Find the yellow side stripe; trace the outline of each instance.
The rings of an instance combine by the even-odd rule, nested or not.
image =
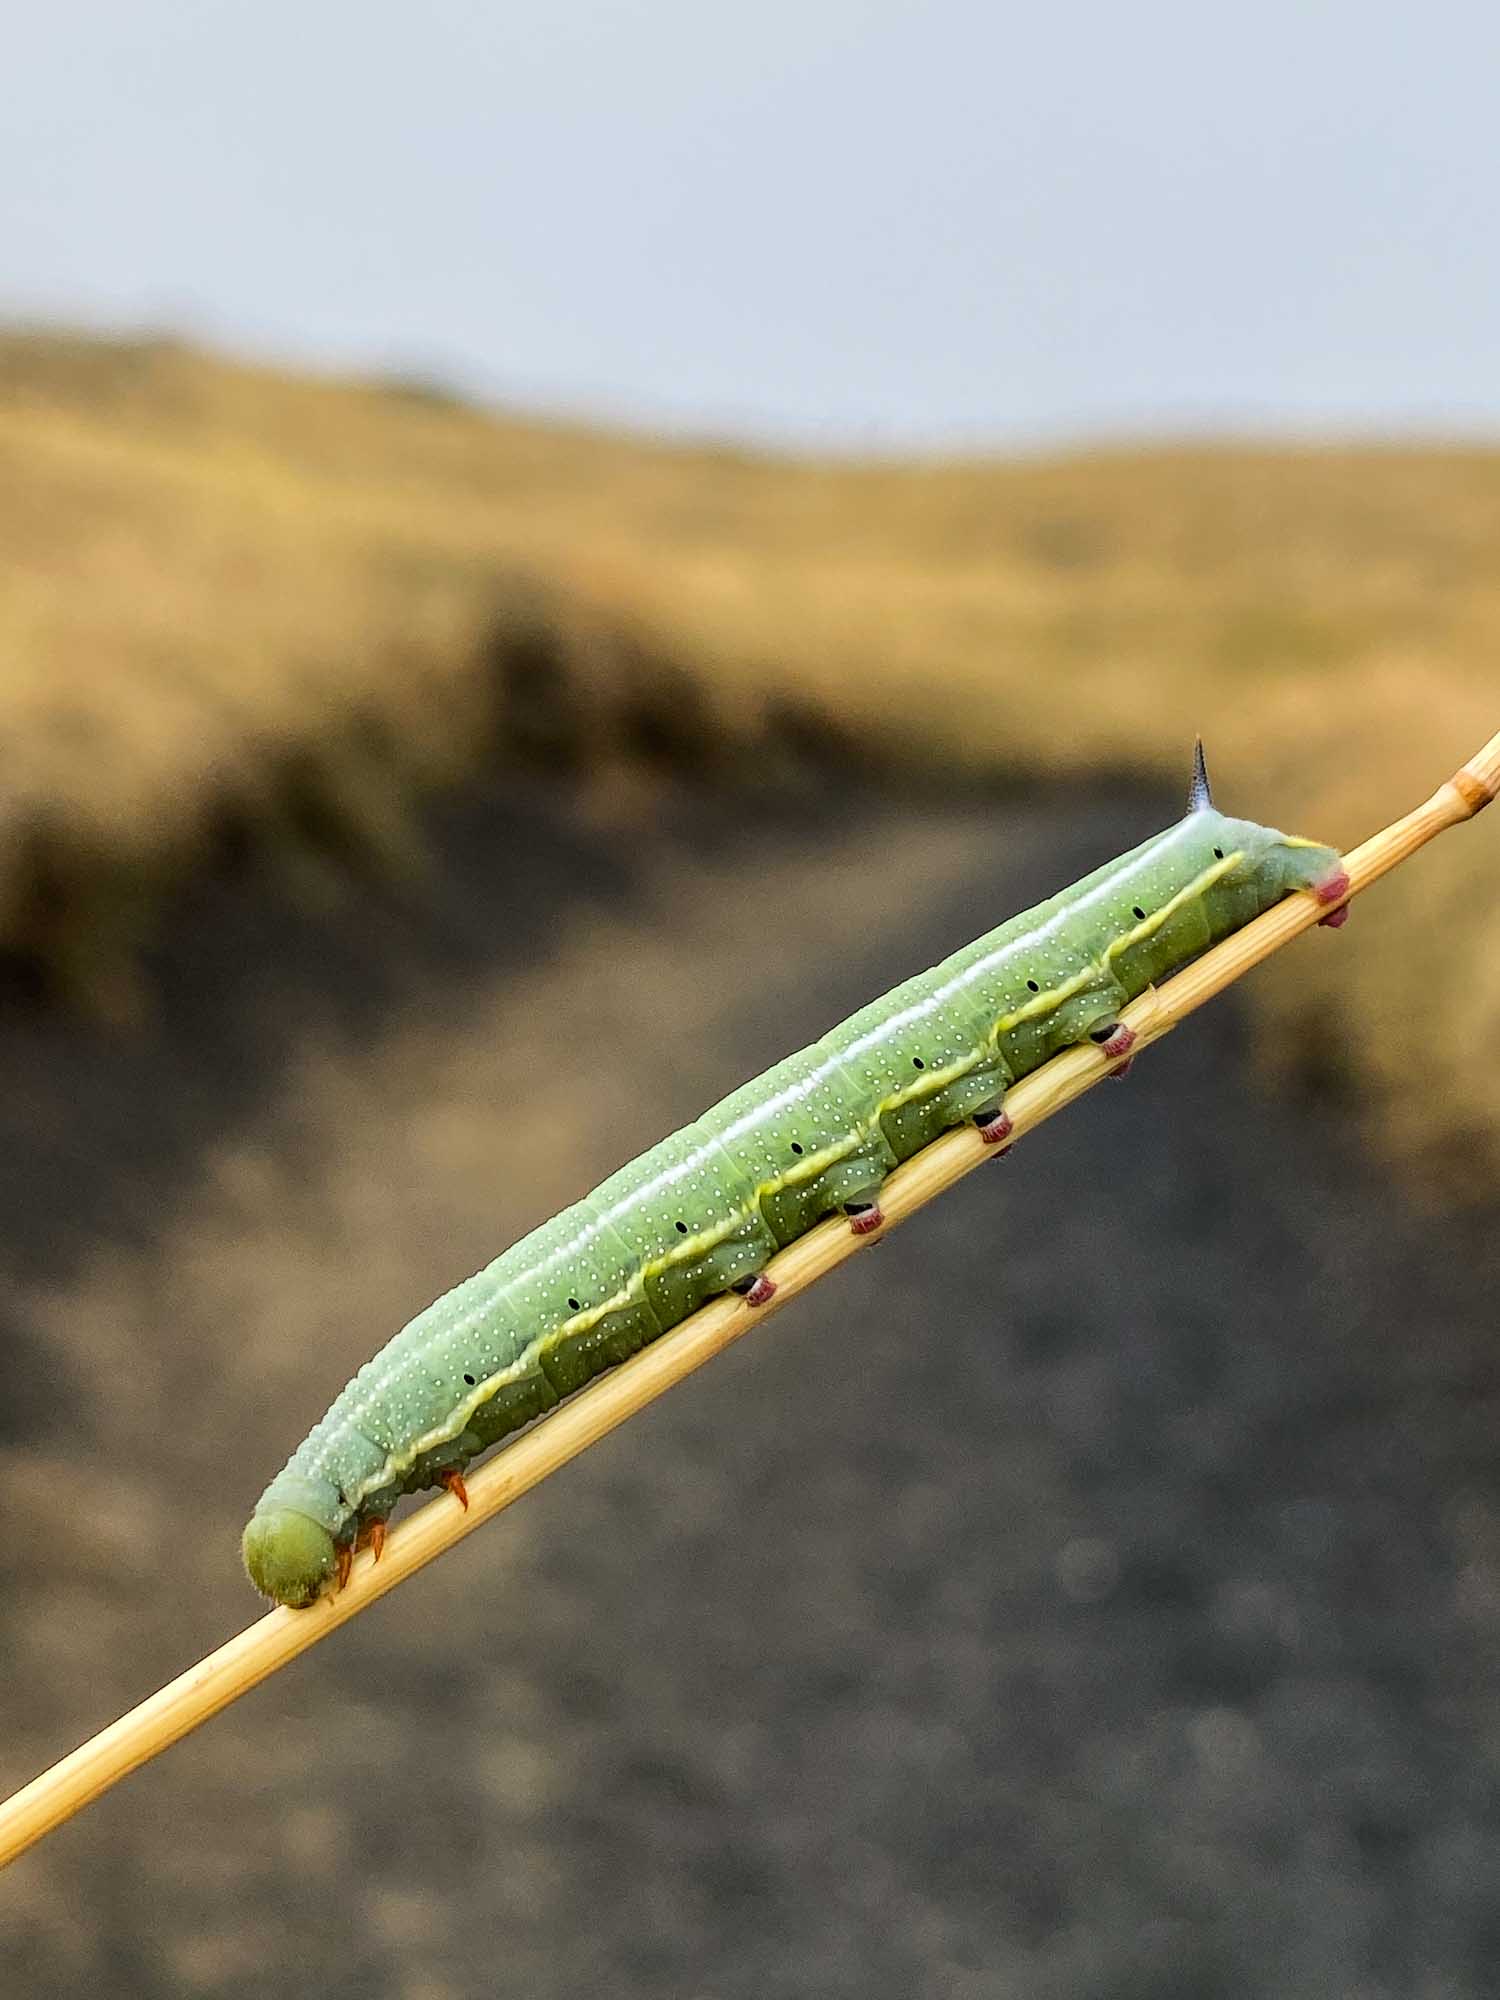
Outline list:
[[[379,1470],[348,1499],[355,1511],[366,1496],[392,1485],[425,1452],[456,1439],[478,1408],[540,1361],[542,1355],[568,1339],[586,1332],[614,1313],[645,1299],[645,1282],[677,1264],[697,1259],[737,1233],[766,1196],[815,1178],[829,1166],[856,1152],[862,1138],[873,1135],[885,1114],[911,1101],[933,1095],[972,1071],[984,1057],[982,1049],[970,1057],[928,1072],[881,1100],[873,1119],[860,1122],[849,1136],[801,1160],[781,1174],[758,1184],[749,1202],[734,1211],[717,1227],[684,1238],[658,1257],[643,1262],[624,1287],[598,1306],[587,1308],[532,1341],[512,1363],[480,1383],[450,1413],[441,1426],[419,1436],[403,1454],[390,1454]],[[1086,988],[1100,971],[1108,972],[1111,960],[1151,936],[1180,909],[1200,897],[1244,858],[1239,850],[1213,864],[1145,920],[1110,943],[1100,964],[1090,966],[1001,1019],[989,1035],[990,1043],[1022,1021],[1055,1011],[1067,998]],[[1291,841],[1295,845],[1316,846],[1312,841]]]
[[[1243,851],[1234,851],[1215,862],[1132,930],[1111,941],[1105,952],[1102,969],[1107,970],[1110,961],[1132,947],[1154,935],[1176,912],[1190,903],[1200,899],[1221,879],[1243,860]]]

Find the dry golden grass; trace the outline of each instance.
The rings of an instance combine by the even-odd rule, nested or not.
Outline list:
[[[228,850],[259,845],[303,872],[321,845],[357,847],[388,867],[411,863],[410,799],[488,759],[523,755],[586,770],[641,753],[769,762],[810,741],[936,778],[1131,771],[1177,779],[1194,729],[1206,732],[1224,804],[1343,844],[1424,793],[1497,725],[1500,684],[1489,657],[1500,633],[1500,450],[1180,450],[1081,454],[1027,462],[849,467],[658,444],[491,416],[401,385],[354,387],[233,365],[176,347],[15,336],[0,344],[0,724],[6,747],[0,941],[103,1002],[128,1003],[131,950],[164,884]],[[1401,874],[1338,940],[1261,981],[1268,1058],[1359,1077],[1379,1127],[1406,1154],[1460,1131],[1500,1165],[1500,1091],[1469,1060],[1500,1027],[1500,956],[1490,927],[1497,859],[1484,827]]]

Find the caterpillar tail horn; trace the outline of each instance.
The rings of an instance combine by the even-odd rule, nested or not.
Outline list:
[[[1204,753],[1202,736],[1196,737],[1193,764],[1188,795],[1188,812],[1206,811],[1212,808],[1212,800]]]

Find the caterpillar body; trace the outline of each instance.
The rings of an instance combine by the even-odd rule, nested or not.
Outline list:
[[[988,1142],[1005,1139],[1005,1089],[1067,1045],[1091,1041],[1124,1058],[1132,1036],[1117,1018],[1127,1001],[1295,890],[1336,905],[1349,887],[1337,850],[1216,811],[1198,748],[1187,813],[1179,822],[886,994],[657,1144],[417,1316],[356,1375],[261,1497],[243,1536],[244,1563],[256,1588],[286,1606],[305,1607],[345,1572],[357,1539],[383,1540],[385,1521],[402,1493],[447,1483],[462,1497],[462,1470],[471,1458],[670,1329],[713,1296],[734,1289],[753,1311],[775,1291],[764,1271],[775,1252],[839,1209],[859,1234],[880,1226],[879,1189],[890,1170],[950,1127],[972,1120]]]

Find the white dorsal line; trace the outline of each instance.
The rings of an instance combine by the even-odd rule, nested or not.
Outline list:
[[[719,1137],[731,1140],[772,1113],[788,1109],[825,1087],[839,1066],[883,1041],[892,1031],[920,1021],[994,967],[1019,942],[1014,937],[956,973],[921,1000],[884,1020],[844,1051],[829,1054],[810,1073],[748,1111]],[[484,1379],[448,1413],[442,1424],[403,1448],[387,1452],[380,1468],[344,1498],[353,1512],[371,1492],[381,1491],[425,1452],[458,1436],[471,1415],[508,1376],[514,1376],[541,1344],[575,1322],[568,1320],[537,1335],[507,1367]],[[559,1262],[573,1263],[582,1244],[608,1230],[620,1240],[612,1219],[703,1170],[710,1149],[722,1149],[719,1138],[709,1135],[701,1145],[609,1208],[587,1218],[578,1236],[557,1247],[532,1275],[542,1275]],[[1064,904],[1024,940],[1029,945],[1045,939],[1082,910],[1118,891],[1119,875],[1108,871],[1092,889]],[[397,1357],[347,1409],[342,1420],[363,1437],[358,1420],[375,1400],[383,1399],[405,1368],[405,1357]],[[1195,807],[1185,818],[1143,845],[1136,858],[1144,866],[1190,830],[1199,809]],[[494,1310],[503,1287],[445,1329],[446,1339],[478,1327]],[[576,1317],[596,1320],[631,1301],[633,1284],[645,1269],[643,1264],[624,1289]],[[334,1440],[330,1439],[309,1470],[325,1477]],[[691,1247],[697,1238],[686,1238],[683,1247]]]

